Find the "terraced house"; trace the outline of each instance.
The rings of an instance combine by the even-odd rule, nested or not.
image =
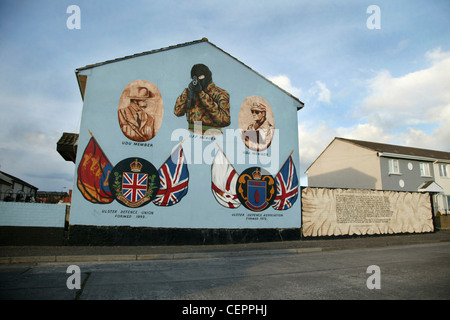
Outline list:
[[[435,214],[450,214],[450,152],[432,150],[348,139],[336,137],[310,166],[306,171],[308,178],[308,187],[350,188],[419,192],[429,192],[433,195],[432,199]]]

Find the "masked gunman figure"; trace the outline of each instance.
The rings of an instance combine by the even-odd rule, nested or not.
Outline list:
[[[198,123],[195,122],[201,122],[202,127],[201,132],[195,132],[203,135],[208,129],[217,129],[209,133],[222,133],[221,128],[230,125],[230,114],[229,95],[227,91],[220,88],[212,81],[212,73],[206,65],[200,64],[195,64],[191,70],[191,76],[192,80],[177,99],[174,109],[174,114],[179,117],[186,115],[189,130],[194,131],[194,123],[196,130]]]

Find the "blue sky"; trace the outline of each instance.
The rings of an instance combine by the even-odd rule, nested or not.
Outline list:
[[[56,150],[56,143],[63,132],[78,132],[81,118],[82,102],[74,72],[77,67],[205,38],[296,96],[305,103],[305,108],[298,113],[301,163],[298,169],[302,185],[306,185],[305,170],[335,136],[450,151],[450,18],[450,4],[449,0],[415,1],[323,1],[279,0],[275,1],[247,0],[174,1],[64,0],[19,1],[1,0],[0,5],[0,170],[10,173],[44,190],[67,190],[73,187],[74,164],[63,160]],[[66,12],[68,5],[79,5],[81,12],[81,29],[68,30],[66,23],[69,16]],[[366,23],[371,14],[365,11],[371,4],[380,7],[380,29],[368,29]]]

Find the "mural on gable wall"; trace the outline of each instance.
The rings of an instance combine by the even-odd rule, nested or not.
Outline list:
[[[296,110],[291,107],[292,99],[274,86],[227,56],[213,50],[213,56],[206,56],[204,64],[195,64],[198,53],[186,52],[197,47],[185,47],[170,52],[170,59],[165,55],[145,55],[138,59],[99,66],[97,74],[88,81],[80,131],[80,149],[86,142],[85,151],[78,157],[76,182],[79,192],[74,193],[71,221],[74,225],[119,225],[162,228],[291,228],[300,224],[298,195],[299,184],[294,162],[299,159],[285,153],[298,148],[297,136],[288,133],[296,124],[294,117]],[[173,106],[173,111],[164,117],[163,101]],[[93,129],[97,139],[86,136],[89,129]],[[190,68],[190,79],[183,84],[184,71],[188,77]],[[152,78],[146,78],[147,70],[152,70]],[[233,74],[233,79],[227,78],[227,74]],[[111,75],[124,74],[119,77]]]
[[[219,87],[213,82],[212,73],[206,65],[202,64],[195,64],[191,70],[191,81],[181,94],[177,99],[174,109],[174,114],[178,117],[186,115],[189,130],[194,131],[195,122],[201,122],[201,132],[194,132],[198,134],[222,134],[222,128],[230,125],[230,105],[229,103],[230,97],[227,91]]]
[[[141,158],[128,158],[119,162],[114,168],[93,136],[92,136],[86,148],[81,162],[78,168],[78,187],[85,199],[93,203],[107,204],[115,199],[124,206],[135,208],[146,205],[151,201],[158,206],[171,206],[177,203],[187,194],[189,175],[183,150],[181,144],[158,170],[149,162]],[[242,204],[251,211],[262,211],[271,206],[277,210],[285,210],[290,208],[296,201],[298,194],[298,181],[295,168],[290,155],[280,170],[275,179],[266,171],[259,167],[253,167],[246,169],[240,176],[226,157],[221,149],[216,155],[211,167],[211,186],[214,197],[221,205],[231,208],[237,208]],[[245,99],[241,106],[240,118],[241,136],[249,149],[263,150],[269,147],[273,135],[274,125],[274,118],[270,106],[264,98],[256,96],[252,96]],[[137,80],[130,83],[122,94],[121,101],[127,99],[131,102],[134,97],[130,93],[139,91],[143,88],[148,89],[150,82]],[[153,96],[143,89],[143,95],[149,99]],[[248,130],[258,132],[257,136],[249,134]],[[126,108],[119,108],[119,120],[121,112]],[[157,105],[153,101],[152,105],[154,110]],[[152,115],[163,114],[154,111]]]
[[[124,135],[131,140],[142,142],[150,140],[156,135],[162,123],[163,111],[163,103],[160,91],[157,86],[150,82],[143,80],[135,80],[128,84],[123,91],[119,102],[118,111],[119,125]]]
[[[267,149],[271,144],[275,128],[274,124],[275,124],[273,113],[269,103],[264,98],[257,96],[249,96],[242,103],[239,115],[239,127],[241,131],[241,136],[247,148],[257,151],[262,151]]]

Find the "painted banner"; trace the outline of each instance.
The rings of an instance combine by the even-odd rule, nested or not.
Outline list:
[[[153,203],[159,206],[171,206],[178,203],[188,192],[189,173],[182,147],[181,144],[174,153],[165,162],[158,171],[160,179],[160,188]]]
[[[77,176],[77,184],[78,188],[85,199],[93,203],[104,204],[111,203],[114,199],[114,198],[109,188],[109,183],[108,181],[112,166],[108,159],[93,136],[91,138],[83,154],[82,159],[78,167]]]
[[[296,201],[298,196],[298,180],[296,170],[291,156],[291,154],[280,170],[275,179],[277,192],[274,203],[272,207],[277,210],[286,210],[292,207]]]
[[[219,150],[216,154],[211,169],[211,186],[212,192],[217,201],[224,207],[233,208],[238,208],[241,204],[237,196],[236,189],[236,183],[239,175],[238,174],[230,162],[226,157],[222,150]]]

